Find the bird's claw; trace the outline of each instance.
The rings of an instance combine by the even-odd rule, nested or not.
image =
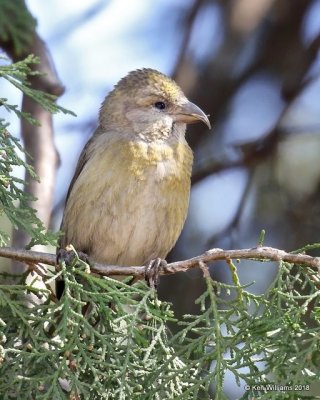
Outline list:
[[[70,265],[74,263],[77,258],[81,259],[83,261],[89,266],[87,271],[85,272],[90,273],[90,262],[89,258],[87,254],[83,252],[77,252],[76,254],[72,247],[66,248],[62,248],[58,249],[56,257],[56,269],[58,272],[61,268],[61,267],[60,263],[65,262],[66,265]],[[55,284],[56,288],[56,294],[57,300],[61,298],[63,294],[65,286],[63,279],[62,280],[61,277],[56,280]]]
[[[166,267],[167,263],[164,259],[158,258],[151,260],[146,267],[145,272],[145,279],[150,287],[154,289],[156,289],[159,282],[159,272],[162,270],[160,269]]]
[[[86,253],[79,251],[76,256],[76,253],[72,250],[67,249],[69,248],[63,249],[65,248],[60,248],[57,252],[56,261],[58,266],[63,261],[68,265],[72,264],[77,257],[86,263],[90,265],[90,261],[88,256]]]

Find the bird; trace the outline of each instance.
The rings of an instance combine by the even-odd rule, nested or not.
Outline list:
[[[149,68],[133,70],[120,80],[104,100],[100,109],[98,127],[86,144],[80,156],[67,194],[61,226],[62,235],[58,245],[58,255],[71,243],[77,251],[88,256],[93,262],[123,266],[138,265],[151,265],[156,260],[164,260],[177,241],[185,222],[188,210],[193,159],[193,153],[185,138],[187,124],[202,122],[211,128],[208,116],[196,105],[187,99],[182,90],[174,80],[159,71]]]

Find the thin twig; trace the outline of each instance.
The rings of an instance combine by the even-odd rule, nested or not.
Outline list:
[[[217,248],[209,250],[202,254],[193,258],[168,264],[160,270],[160,275],[165,275],[174,274],[178,272],[185,272],[190,269],[199,267],[201,265],[220,260],[241,259],[253,260],[257,261],[261,260],[274,261],[278,262],[283,261],[291,263],[309,266],[316,269],[320,274],[320,258],[302,254],[295,254],[271,247],[258,246],[254,248],[234,250],[225,250]],[[23,262],[36,264],[41,263],[54,266],[56,263],[56,255],[52,254],[26,250],[16,249],[8,247],[0,247],[0,256]],[[144,277],[145,270],[145,266],[126,266],[108,265],[93,263],[90,267],[91,271],[102,276],[119,275],[137,276]]]
[[[248,172],[247,181],[245,187],[243,191],[236,211],[233,217],[227,226],[216,234],[210,237],[208,241],[207,240],[207,245],[210,246],[214,244],[217,239],[230,234],[231,238],[232,232],[239,228],[240,220],[243,214],[244,208],[245,208],[247,199],[250,193],[253,182],[254,169],[249,169]]]
[[[199,11],[203,5],[204,1],[202,0],[195,0],[193,4],[188,11],[188,12],[184,19],[184,24],[183,26],[184,32],[175,67],[174,68],[173,79],[177,78],[184,61],[186,58],[188,46],[189,44],[194,23]]]

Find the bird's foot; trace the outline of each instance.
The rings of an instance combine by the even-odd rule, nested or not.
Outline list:
[[[156,289],[159,282],[159,274],[162,268],[166,267],[167,263],[164,259],[158,258],[151,260],[147,265],[145,271],[145,279],[150,287],[154,289]]]
[[[70,246],[71,247],[67,246],[65,249],[63,248],[58,249],[56,257],[56,270],[59,271],[62,269],[60,264],[64,261],[66,265],[72,265],[76,259],[80,259],[86,263],[88,267],[86,272],[90,273],[90,262],[89,258],[87,254],[83,252],[79,252],[75,253],[74,249]],[[63,280],[60,276],[55,282],[56,292],[56,298],[59,300],[62,296],[64,292],[65,285]]]
[[[60,248],[57,252],[56,260],[58,266],[63,261],[68,265],[72,264],[76,258],[80,259],[89,265],[90,265],[90,261],[89,257],[86,253],[82,252],[81,251],[76,254],[74,250],[67,247],[66,249],[62,248]]]

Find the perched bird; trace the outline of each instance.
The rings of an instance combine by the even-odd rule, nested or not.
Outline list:
[[[59,244],[61,250],[70,243],[79,251],[87,254],[90,260],[106,264],[127,265],[145,265],[158,258],[164,259],[176,242],[184,225],[188,208],[193,154],[185,139],[186,124],[202,121],[210,128],[210,123],[206,114],[198,107],[187,99],[180,88],[172,79],[153,69],[140,69],[129,73],[126,77],[122,78],[105,99],[101,106],[98,127],[82,151],[67,196],[61,229],[64,234]]]

